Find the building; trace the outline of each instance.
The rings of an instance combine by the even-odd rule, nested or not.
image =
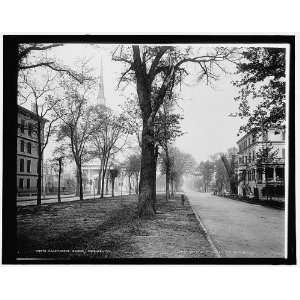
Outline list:
[[[83,176],[87,178],[87,182],[84,186],[84,192],[92,193],[96,190],[97,192],[98,180],[98,179],[101,163],[100,159],[96,158],[95,158],[86,163],[83,164],[82,167]],[[101,57],[100,64],[100,73],[98,89],[98,94],[96,100],[97,101],[90,104],[97,105],[101,105],[105,107],[106,107],[106,101],[104,93],[104,88],[103,67],[102,59]]]
[[[83,178],[85,179],[83,185],[84,193],[90,193],[92,194],[97,193],[98,185],[98,181],[99,173],[101,165],[101,162],[99,158],[95,158],[83,164],[82,167]],[[103,65],[101,57],[100,66],[100,73],[98,87],[98,94],[96,100],[92,100],[91,104],[95,105],[99,105],[103,107],[103,108],[108,107],[105,96],[104,91],[104,86]],[[116,192],[122,193],[123,191],[128,189],[128,185],[125,181],[124,175],[125,171],[121,165],[120,171],[120,175],[115,179],[115,183],[114,187]],[[105,178],[105,193],[111,193],[110,171],[108,167]]]
[[[56,194],[58,191],[58,167],[56,167],[52,162],[51,164],[49,160],[44,160],[43,167],[43,193],[48,195],[51,194]],[[61,194],[70,194],[75,193],[75,182],[73,178],[73,175],[69,173],[64,171],[64,167],[61,174],[60,183],[60,190]]]
[[[16,174],[17,180],[17,195],[33,194],[37,192],[37,180],[38,144],[36,130],[37,121],[39,117],[37,114],[21,106],[18,106],[18,117],[17,146],[17,170]],[[41,125],[41,129],[42,133],[44,132],[44,126],[47,119],[42,119]],[[42,141],[43,139],[43,134],[42,135]]]
[[[239,151],[238,154],[238,163],[237,167],[238,179],[238,195],[249,196],[253,195],[260,198],[271,194],[274,196],[284,196],[285,143],[285,129],[269,129],[268,131],[257,136],[251,132],[245,135],[237,142]],[[265,153],[264,157],[261,153]]]

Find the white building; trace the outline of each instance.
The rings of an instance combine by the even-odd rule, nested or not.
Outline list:
[[[100,159],[95,158],[86,163],[82,164],[82,171],[85,178],[87,178],[86,182],[84,185],[84,193],[97,193],[98,187],[98,182],[99,174],[101,163]],[[102,105],[103,107],[107,107],[106,99],[104,93],[103,67],[102,59],[101,58],[100,71],[99,83],[98,90],[98,94],[96,100],[97,101],[90,104],[98,105]],[[125,180],[125,170],[121,166],[121,170],[119,176],[115,180],[114,189],[116,193],[123,193],[123,191],[128,192],[129,188],[128,181]],[[111,193],[110,171],[108,167],[105,177],[105,194]]]
[[[285,131],[282,129],[270,129],[264,134],[256,137],[252,132],[245,135],[237,142],[239,150],[238,155],[238,164],[237,168],[239,184],[238,185],[238,195],[249,195],[257,193],[260,198],[264,195],[264,191],[267,186],[278,192],[279,196],[284,196],[284,190],[285,148]],[[272,153],[276,152],[275,157],[270,161],[262,161],[259,156],[260,149],[265,149],[270,148]]]

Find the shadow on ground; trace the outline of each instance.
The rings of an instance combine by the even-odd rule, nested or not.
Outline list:
[[[65,203],[44,205],[40,207],[30,206],[18,208],[17,219],[17,236],[18,258],[55,258],[75,260],[80,259],[127,258],[193,258],[214,257],[214,254],[188,203],[182,206],[179,196],[172,200],[166,202],[162,196],[158,196],[157,207],[158,212],[154,217],[139,219],[136,212],[137,202],[136,196],[125,196],[121,197],[109,198],[99,200],[77,201]]]

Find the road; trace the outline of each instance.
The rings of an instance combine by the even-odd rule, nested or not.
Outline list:
[[[211,195],[212,194],[187,191],[186,194],[188,197],[191,205],[203,224],[214,245],[217,249],[221,257],[230,257],[234,258],[243,257],[285,257],[285,226],[284,221],[285,211],[247,203]]]

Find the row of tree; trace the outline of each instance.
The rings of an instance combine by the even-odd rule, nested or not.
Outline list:
[[[48,126],[45,143],[42,136],[39,139],[39,147],[38,152],[42,154],[53,128],[53,123],[59,120],[59,137],[61,141],[66,139],[78,169],[79,187],[80,198],[82,199],[82,176],[81,165],[89,154],[87,144],[93,139],[94,149],[94,156],[101,152],[102,191],[103,192],[103,175],[106,171],[109,163],[108,157],[121,148],[116,145],[118,133],[126,135],[134,129],[137,134],[141,148],[141,170],[140,174],[138,211],[140,216],[155,214],[156,192],[156,173],[159,148],[163,150],[166,161],[166,180],[172,179],[169,154],[169,145],[178,135],[182,134],[178,127],[180,116],[172,113],[172,107],[182,84],[184,79],[194,75],[199,82],[203,81],[207,84],[211,84],[225,72],[227,64],[236,64],[243,79],[235,82],[242,92],[236,101],[241,101],[240,110],[240,116],[248,117],[250,128],[254,123],[258,114],[260,118],[259,126],[265,126],[276,123],[284,123],[285,115],[285,51],[281,49],[257,48],[242,49],[221,47],[206,48],[185,46],[150,46],[144,45],[118,46],[113,53],[112,59],[123,64],[125,68],[120,78],[120,83],[132,83],[136,90],[136,95],[133,99],[139,119],[135,126],[125,126],[132,123],[126,114],[119,116],[106,118],[107,114],[103,109],[86,108],[86,101],[94,89],[95,79],[88,68],[84,63],[75,71],[60,65],[54,60],[50,60],[44,55],[36,61],[32,61],[30,55],[34,51],[43,51],[62,45],[56,44],[45,45],[39,44],[20,45],[19,52],[19,63],[20,79],[19,86],[28,86],[30,90],[30,95],[21,96],[26,102],[30,96],[36,101],[36,111],[39,115],[37,132],[39,136],[41,126]],[[28,72],[42,67],[51,72],[42,88],[35,89],[28,78]],[[251,93],[264,99],[263,105],[258,105],[255,111],[251,112],[247,103],[248,97]],[[95,115],[97,120],[118,120],[115,127],[109,123],[109,130],[102,122],[94,123]],[[95,137],[99,137],[103,140],[107,140],[109,145],[98,147]],[[60,91],[57,95],[53,95],[52,81],[59,82],[58,87]],[[260,89],[255,88],[254,84],[259,84],[266,79],[270,80]],[[41,165],[39,161],[38,190],[41,185]],[[51,114],[51,121],[45,125],[43,118]],[[192,64],[198,67],[196,74],[192,74]],[[46,101],[39,107],[38,100],[42,98]],[[40,202],[40,193],[38,193],[38,205]]]
[[[208,192],[210,188],[219,193],[226,191],[230,191],[230,193],[235,194],[237,193],[238,177],[236,172],[237,162],[237,149],[234,147],[228,149],[226,153],[217,153],[211,156],[210,160],[202,161],[196,170],[200,176],[197,180],[196,187],[204,192]]]
[[[82,163],[96,157],[100,159],[101,165],[99,176],[98,192],[103,198],[104,188],[104,180],[109,164],[116,153],[122,149],[130,132],[130,128],[124,115],[115,113],[107,107],[89,105],[88,101],[94,95],[96,79],[92,75],[92,70],[85,61],[79,62],[75,71],[60,66],[55,62],[45,61],[43,57],[37,56],[37,61],[31,61],[30,52],[47,50],[53,47],[35,44],[25,46],[21,45],[19,49],[20,55],[18,85],[19,103],[31,102],[31,108],[35,113],[36,117],[33,123],[30,114],[25,122],[26,127],[37,140],[37,149],[32,149],[38,155],[37,170],[37,204],[41,205],[42,177],[42,160],[45,149],[50,139],[55,137],[59,145],[55,150],[53,160],[58,164],[59,184],[64,160],[71,159],[76,163],[78,195],[83,200]],[[111,178],[117,176],[112,171]],[[25,129],[23,124],[19,124],[21,128]],[[58,197],[60,202],[60,194]]]

